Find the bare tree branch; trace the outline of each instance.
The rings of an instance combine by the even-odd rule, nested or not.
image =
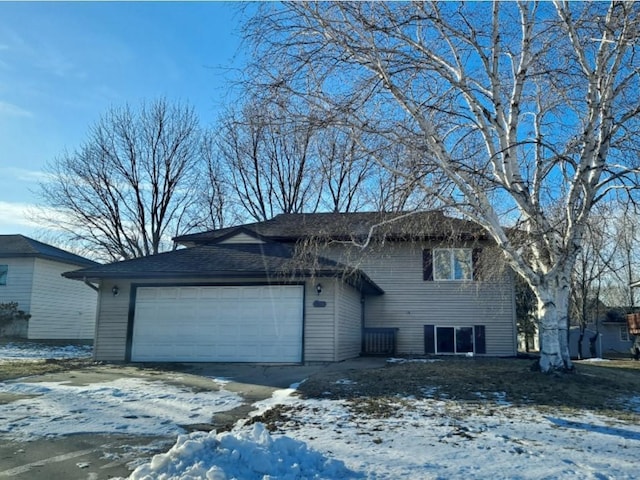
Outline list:
[[[97,257],[107,260],[118,260],[155,254],[173,247],[172,236],[185,233],[202,222],[198,193],[206,186],[201,175],[205,171],[203,159],[204,135],[192,108],[161,99],[144,104],[136,111],[128,106],[110,109],[90,130],[87,141],[74,152],[66,153],[48,165],[51,180],[40,184],[40,194],[44,203],[56,211],[55,217],[46,215],[47,209],[40,213],[41,219],[64,231],[67,238],[80,243],[93,250]]]

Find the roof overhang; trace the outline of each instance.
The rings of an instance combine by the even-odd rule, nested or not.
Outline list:
[[[339,271],[333,270],[317,270],[311,271],[300,270],[293,272],[284,272],[280,274],[266,275],[264,271],[247,271],[243,272],[231,271],[224,271],[208,272],[204,271],[194,272],[171,271],[157,272],[142,272],[126,275],[119,273],[112,272],[100,274],[86,272],[85,274],[82,270],[66,272],[61,275],[67,278],[86,282],[97,283],[103,280],[126,280],[130,281],[143,280],[170,280],[177,281],[193,279],[204,280],[215,282],[223,282],[233,279],[263,279],[268,283],[298,282],[302,279],[319,278],[332,278],[340,280],[366,295],[381,295],[385,292],[364,273],[359,271]]]

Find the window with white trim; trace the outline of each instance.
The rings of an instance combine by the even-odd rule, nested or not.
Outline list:
[[[5,285],[7,284],[8,266],[9,265],[0,265],[0,285]]]
[[[620,329],[620,341],[626,342],[630,341],[630,338],[627,326],[621,326]]]
[[[473,268],[472,249],[460,248],[448,248],[444,249],[433,249],[433,266],[434,280],[473,280]]]

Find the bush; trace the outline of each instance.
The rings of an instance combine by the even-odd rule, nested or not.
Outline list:
[[[9,302],[7,303],[0,303],[0,335],[17,336],[21,336],[18,332],[26,331],[24,327],[27,323],[31,316],[30,314],[18,309],[18,302]]]

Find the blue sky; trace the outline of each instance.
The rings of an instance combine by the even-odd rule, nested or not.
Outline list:
[[[196,109],[204,126],[212,123],[219,108],[229,100],[228,92],[230,68],[239,66],[240,28],[239,4],[220,2],[110,2],[106,3],[80,2],[0,2],[0,234],[18,233],[37,236],[37,230],[24,212],[37,201],[35,190],[45,164],[66,150],[73,150],[83,142],[90,126],[112,106],[128,103],[136,107],[143,100],[161,96],[192,104]]]

